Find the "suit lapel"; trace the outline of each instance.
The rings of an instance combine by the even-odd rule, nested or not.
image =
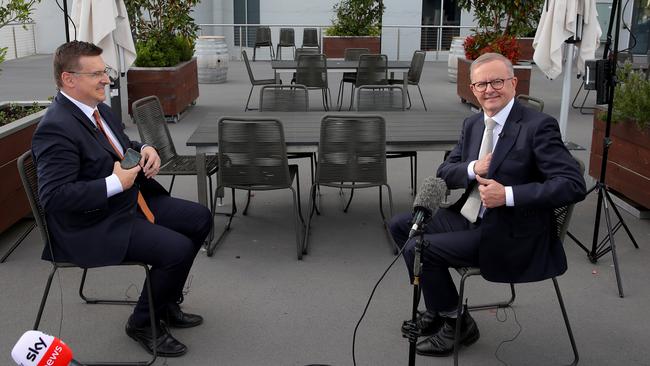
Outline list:
[[[102,103],[97,107],[103,120],[109,127],[113,134],[117,139],[121,146],[124,151],[130,146],[130,141],[126,141],[122,138],[123,134],[121,133],[122,129],[122,126],[115,122],[110,118],[110,114],[107,112]]]
[[[505,124],[502,130],[496,146],[493,153],[488,173],[488,178],[492,178],[494,174],[505,158],[507,154],[511,149],[516,141],[521,127],[519,123],[522,117],[521,107],[517,101],[515,101]]]
[[[476,119],[471,128],[470,133],[470,142],[468,154],[469,154],[469,161],[478,159],[478,155],[479,153],[485,126],[483,122],[484,119],[483,114],[479,114]]]

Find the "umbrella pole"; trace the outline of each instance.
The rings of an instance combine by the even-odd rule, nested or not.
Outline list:
[[[69,31],[68,20],[69,16],[68,15],[67,5],[67,1],[64,0],[63,3],[64,20],[64,24],[66,39],[66,43],[69,42],[70,42],[70,38]]]
[[[565,42],[566,54],[564,69],[563,83],[561,105],[559,126],[562,138],[565,143],[567,142],[567,126],[569,106],[569,101],[571,97],[571,85],[572,67],[575,47],[573,43],[568,40]]]

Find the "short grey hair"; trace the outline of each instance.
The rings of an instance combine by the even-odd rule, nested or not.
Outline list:
[[[497,53],[484,53],[472,62],[470,69],[470,80],[473,73],[473,70],[480,65],[483,64],[494,61],[499,61],[503,62],[506,66],[508,70],[509,77],[514,77],[514,69],[511,61],[507,58],[501,54]]]

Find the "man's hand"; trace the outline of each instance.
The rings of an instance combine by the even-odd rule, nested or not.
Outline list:
[[[474,173],[478,176],[483,176],[487,175],[489,168],[492,156],[492,153],[488,153],[481,159],[476,161],[473,168],[474,169]]]
[[[147,146],[141,150],[142,157],[140,163],[141,166],[146,178],[151,178],[158,174],[161,163],[160,157],[154,147]]]
[[[120,162],[115,162],[113,172],[118,178],[124,190],[126,190],[132,187],[134,183],[137,176],[141,169],[142,168],[138,165],[130,169],[123,169],[120,164]]]
[[[482,178],[481,176],[477,175],[476,178],[479,184],[478,188],[480,195],[481,200],[483,204],[487,208],[493,208],[505,205],[506,201],[505,187],[501,184],[494,180]]]

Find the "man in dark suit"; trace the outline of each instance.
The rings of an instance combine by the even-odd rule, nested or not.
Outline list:
[[[552,117],[523,106],[514,99],[517,81],[510,61],[502,55],[491,53],[483,55],[473,62],[470,71],[472,83],[471,88],[484,111],[465,120],[459,142],[438,170],[437,175],[444,179],[450,189],[466,189],[459,201],[449,207],[438,210],[426,227],[424,238],[429,244],[422,253],[421,287],[427,310],[419,315],[416,324],[406,321],[402,328],[405,333],[413,326],[421,336],[428,336],[417,344],[417,353],[429,356],[446,356],[453,352],[458,294],[449,272],[449,267],[479,266],[484,278],[490,281],[510,283],[535,281],[559,275],[566,271],[567,265],[561,242],[554,234],[553,209],[585,199],[585,184],[577,162],[564,146],[557,123]],[[391,231],[397,246],[407,245],[403,253],[411,278],[413,268],[415,239],[408,240],[411,215],[406,213],[394,217],[391,222]],[[469,345],[479,339],[479,331],[469,312],[465,310],[461,318],[460,344]]]
[[[43,259],[70,262],[86,267],[116,264],[127,261],[143,262],[151,266],[151,285],[155,308],[157,337],[151,340],[151,334],[147,292],[144,286],[138,302],[126,325],[126,333],[137,341],[151,354],[156,346],[158,355],[168,357],[181,356],[188,348],[172,336],[166,327],[193,327],[202,323],[202,316],[185,313],[179,307],[183,287],[195,257],[211,228],[212,218],[209,209],[196,203],[171,197],[153,178],[159,172],[160,160],[155,148],[129,139],[123,131],[122,123],[103,102],[105,98],[104,89],[113,70],[106,67],[101,57],[102,49],[90,43],[74,41],[59,46],[54,55],[54,75],[59,92],[43,117],[33,137],[32,148],[37,168],[40,200],[44,208],[53,249],[52,254],[47,247],[43,254]],[[142,154],[139,164],[130,169],[121,169],[120,162],[129,147]]]

